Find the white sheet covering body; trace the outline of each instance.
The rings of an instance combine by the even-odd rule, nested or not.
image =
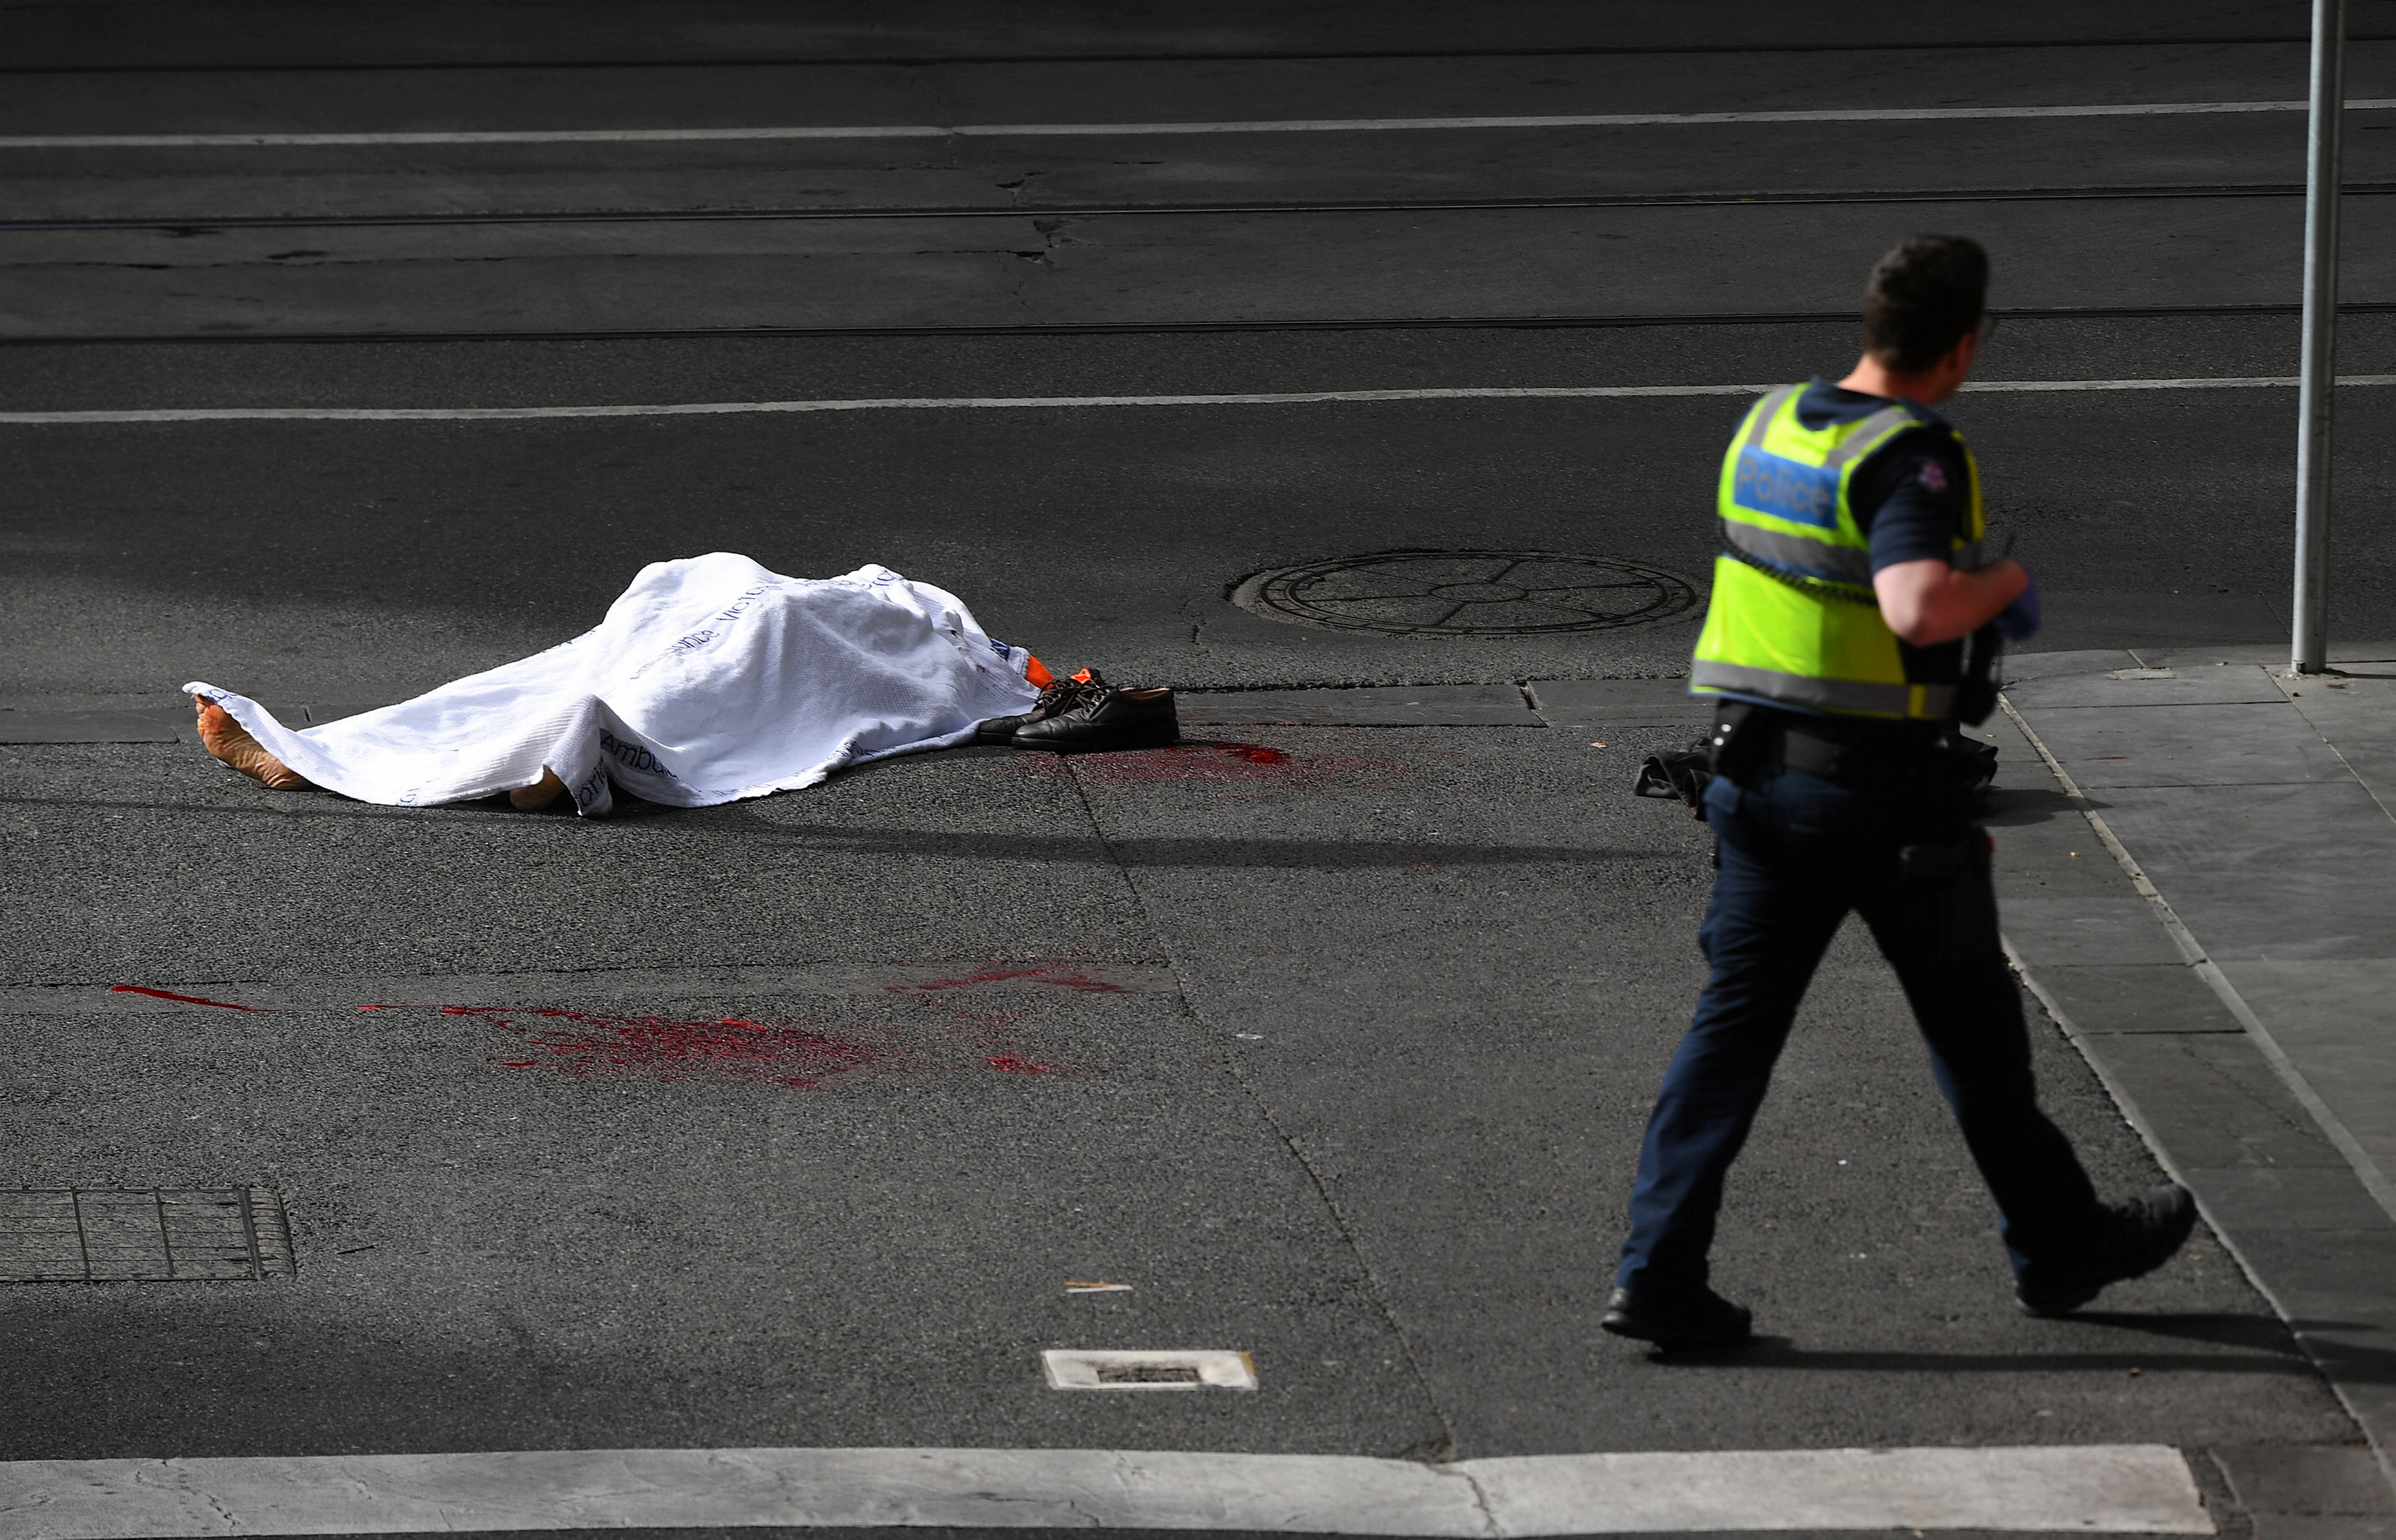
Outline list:
[[[543,653],[448,684],[410,700],[295,732],[253,700],[199,681],[183,688],[216,700],[277,758],[316,785],[366,803],[419,806],[479,798],[536,783],[546,767],[564,779],[582,815],[610,811],[612,783],[659,804],[700,807],[814,785],[843,766],[966,742],[978,721],[1026,710],[1038,693],[1025,681],[1029,652],[988,638],[958,598],[872,564],[838,578],[813,580],[780,577],[744,556],[722,552],[647,565],[593,630]]]

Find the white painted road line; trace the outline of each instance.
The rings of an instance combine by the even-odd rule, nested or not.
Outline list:
[[[1856,123],[2123,117],[2154,117],[2304,112],[2309,103],[2295,100],[1867,109],[1766,110],[1721,112],[1134,123],[839,126],[768,126],[739,127],[0,136],[0,150],[684,142],[905,139],[1103,137],[1587,128],[1762,124]],[[2396,110],[2396,100],[2349,100],[2348,111]]]
[[[182,1537],[736,1526],[1173,1529],[1413,1536],[1506,1536],[1800,1529],[2062,1531],[2186,1534],[2215,1533],[2183,1457],[2166,1445],[1622,1454],[1485,1459],[1438,1466],[1365,1457],[1066,1450],[854,1449],[652,1450],[0,1463],[0,1532],[14,1540],[179,1540]]]
[[[1775,385],[1735,384],[1419,389],[1098,396],[818,399],[787,401],[494,407],[208,407],[65,411],[0,411],[0,426],[300,420],[381,422],[535,420],[552,418],[752,415],[906,410],[1210,406],[1511,399],[1614,399],[1761,395]],[[2112,392],[2296,388],[2297,377],[2197,378],[1980,382],[1963,387],[1973,392]],[[2341,387],[2396,386],[2396,375],[2339,376]]]

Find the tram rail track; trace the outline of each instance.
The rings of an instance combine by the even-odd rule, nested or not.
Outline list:
[[[1375,331],[1539,330],[1809,325],[1856,326],[1852,310],[1791,312],[1379,317],[1150,322],[1038,322],[977,324],[729,326],[250,333],[206,332],[105,335],[53,334],[0,335],[0,348],[208,344],[366,344],[617,341],[620,340],[1126,336]],[[2301,307],[2294,302],[1990,309],[1997,321],[2202,320],[2246,316],[2298,316]],[[2338,306],[2340,315],[2396,314],[2396,301],[2347,301]]]
[[[2302,198],[2305,187],[2294,182],[2123,186],[1624,193],[1488,198],[1226,201],[1222,202],[825,206],[739,209],[505,210],[412,213],[0,219],[0,234],[79,232],[156,231],[184,233],[247,229],[311,229],[568,224],[623,224],[1054,217],[1090,218],[1404,213],[1556,209],[2199,199]],[[2396,180],[2347,183],[2347,197],[2396,194]]]
[[[516,60],[433,60],[362,62],[323,61],[11,64],[0,67],[0,75],[294,73],[737,68],[938,68],[1095,64],[1253,63],[1500,59],[1541,59],[1916,52],[1928,54],[2008,50],[2307,46],[2308,33],[2213,34],[2182,37],[1842,41],[1834,43],[1591,45],[1470,48],[1170,51],[965,55],[889,54],[834,57],[795,55]],[[2396,42],[2396,33],[2349,33],[2349,46]]]

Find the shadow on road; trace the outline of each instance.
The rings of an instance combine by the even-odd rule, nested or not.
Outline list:
[[[2085,1352],[1953,1353],[1862,1349],[1809,1349],[1782,1335],[1759,1337],[1743,1351],[1653,1353],[1657,1361],[1692,1367],[1725,1367],[1817,1371],[1952,1373],[2198,1373],[2311,1376],[2316,1370],[2283,1323],[2268,1316],[2219,1313],[2145,1315],[2123,1312],[2083,1312],[2070,1318],[2072,1323],[2250,1350],[2246,1353],[2138,1352],[2110,1339],[2103,1348]],[[2378,1384],[2396,1379],[2396,1352],[2322,1343],[2350,1367],[2349,1378]],[[2299,1321],[2299,1330],[2349,1332],[2376,1329],[2350,1323]]]

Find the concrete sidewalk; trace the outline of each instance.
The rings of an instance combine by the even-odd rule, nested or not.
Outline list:
[[[2342,647],[2328,676],[2284,678],[2284,651],[2254,647],[2029,655],[2011,663],[2006,712],[1988,724],[2007,761],[1994,809],[2006,936],[2031,987],[2084,1053],[2168,1167],[2198,1192],[2208,1219],[2286,1318],[2376,1444],[2384,1474],[2396,1430],[2396,911],[2387,903],[2396,830],[2386,796],[2396,788],[2396,644]]]

